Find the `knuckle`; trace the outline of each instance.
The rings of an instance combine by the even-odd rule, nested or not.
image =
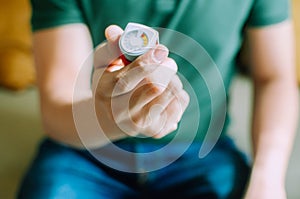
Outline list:
[[[149,86],[148,87],[148,88],[146,92],[146,95],[151,96],[155,96],[161,94],[162,92],[160,88],[152,84]]]
[[[151,128],[150,129],[146,129],[148,130],[144,132],[145,135],[149,137],[153,137],[157,135],[157,131],[155,129]]]
[[[172,99],[175,98],[176,98],[177,94],[173,89],[168,89],[170,88],[166,89],[164,92],[164,96],[163,94],[164,99],[170,101],[171,104]]]
[[[141,119],[140,115],[133,115],[135,116],[131,116],[131,119],[134,124],[139,125],[141,121]]]
[[[124,76],[120,75],[119,75],[115,77],[113,81],[114,88],[113,89],[115,92],[120,93],[127,92],[129,89],[129,84]]]
[[[132,63],[133,65],[133,67],[135,67],[139,66],[144,72],[149,73],[155,70],[155,68],[161,64],[156,61],[153,60],[152,51],[154,50],[150,50],[145,54],[139,57]]]
[[[171,81],[171,85],[175,88],[173,89],[180,90],[184,87],[183,86],[182,82],[178,76],[179,75],[175,75],[172,79]]]
[[[158,95],[162,93],[164,89],[160,86],[159,85],[154,83],[154,81],[152,81],[150,77],[145,77],[143,80],[142,84],[141,82],[141,87],[146,95]]]
[[[143,108],[134,115],[131,116],[131,120],[136,128],[136,129],[140,129],[140,130],[144,129],[147,125],[148,121],[147,119],[149,110],[147,109],[149,108]]]
[[[174,123],[174,125],[173,123],[169,130],[171,132],[175,131],[178,127],[178,123]]]
[[[146,74],[152,71],[153,69],[153,64],[146,59],[142,56],[138,58],[132,63],[132,69],[137,70],[135,71],[143,74]]]
[[[159,87],[159,86],[152,84],[154,83],[149,83],[151,84],[148,84],[147,88],[146,93],[148,96],[157,96],[162,94],[163,92],[163,88]]]
[[[174,73],[176,73],[178,71],[178,67],[177,64],[174,59],[167,57],[161,65],[165,66],[166,67],[172,71]]]
[[[190,96],[189,95],[186,91],[182,90],[183,99],[186,105],[187,104],[188,104],[190,100]]]
[[[182,89],[181,87],[173,83],[171,83],[168,85],[168,89],[167,89],[169,93],[169,95],[171,95],[177,98],[178,98],[178,94],[179,96]]]
[[[140,73],[142,74],[146,74],[147,72],[147,68],[144,62],[140,61],[138,61],[138,63],[133,66],[130,70],[134,70],[131,72],[134,72],[136,74]]]
[[[110,99],[111,99],[111,90],[107,85],[103,84],[104,85],[98,84],[93,88],[93,94],[95,98],[101,100],[101,102],[104,102]]]
[[[182,109],[183,112],[187,107],[190,101],[190,98],[187,92],[183,90],[182,90],[180,94],[179,102]]]

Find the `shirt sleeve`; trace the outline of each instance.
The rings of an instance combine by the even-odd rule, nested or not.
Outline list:
[[[290,18],[291,14],[290,0],[254,0],[254,2],[252,10],[248,21],[248,25],[254,27],[266,26],[282,22]]]
[[[84,19],[83,19],[81,11],[76,0],[31,0],[32,13],[31,20],[32,30],[35,31],[42,29],[44,29],[72,23],[84,23]]]

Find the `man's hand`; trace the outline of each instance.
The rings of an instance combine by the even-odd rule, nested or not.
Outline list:
[[[168,57],[168,49],[162,45],[158,45],[143,55],[139,57],[133,62],[125,66],[119,56],[118,41],[123,31],[117,26],[109,26],[106,30],[107,44],[103,46],[103,49],[98,49],[95,53],[95,70],[93,80],[94,93],[96,101],[96,108],[99,121],[102,128],[106,134],[117,131],[121,134],[133,136],[138,136],[138,134],[148,137],[160,138],[175,130],[189,101],[189,95],[183,90],[181,81],[176,74],[177,70],[177,66],[174,60]],[[107,65],[109,67],[102,67]]]

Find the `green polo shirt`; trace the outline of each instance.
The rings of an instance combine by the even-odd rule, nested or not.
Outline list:
[[[32,27],[34,31],[50,28],[72,23],[83,23],[87,25],[90,31],[95,48],[99,43],[105,40],[104,33],[105,28],[112,24],[116,24],[124,28],[128,22],[142,23],[148,26],[165,28],[165,30],[159,29],[162,43],[171,49],[171,55],[176,61],[178,65],[178,72],[191,98],[191,102],[185,113],[179,126],[178,130],[160,140],[164,142],[170,141],[178,132],[182,133],[179,139],[192,139],[193,135],[198,140],[202,140],[209,131],[212,139],[220,134],[225,135],[229,121],[226,106],[228,102],[227,93],[236,68],[236,56],[239,51],[245,26],[260,27],[279,23],[289,18],[289,0],[283,0],[62,0],[31,0],[33,13],[32,18]],[[153,139],[139,138],[148,141]]]

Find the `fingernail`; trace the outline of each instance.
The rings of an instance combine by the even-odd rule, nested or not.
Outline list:
[[[161,45],[157,46],[153,52],[152,57],[153,60],[157,63],[159,63],[163,61],[168,55],[168,49],[165,47]]]

